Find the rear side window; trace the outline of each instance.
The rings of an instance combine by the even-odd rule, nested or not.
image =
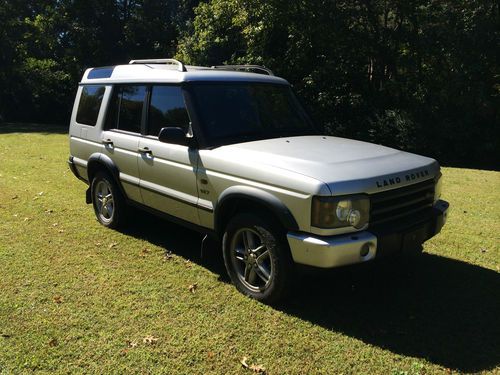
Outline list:
[[[189,126],[189,119],[185,104],[181,87],[177,86],[152,86],[149,114],[148,127],[147,134],[157,136],[162,127],[181,127],[187,134]]]
[[[92,126],[96,126],[97,119],[102,101],[105,90],[105,87],[100,85],[87,85],[83,87],[79,103],[76,119],[78,123]]]
[[[106,126],[107,129],[118,129],[137,133],[141,133],[141,123],[144,100],[146,96],[147,88],[146,86],[134,85],[129,85],[125,86],[116,86],[114,87],[112,99],[109,108],[109,113],[107,117]]]

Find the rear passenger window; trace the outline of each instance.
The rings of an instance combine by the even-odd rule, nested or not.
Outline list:
[[[105,90],[105,86],[95,85],[87,85],[83,87],[80,98],[76,119],[78,123],[92,126],[96,126],[97,119],[102,101]]]
[[[187,134],[189,126],[189,119],[184,100],[181,87],[177,86],[152,86],[148,126],[147,134],[157,136],[162,127],[181,127]]]
[[[111,102],[109,108],[106,124],[106,129],[117,129],[139,133],[141,132],[141,124],[143,105],[147,90],[147,86],[130,85],[125,86],[115,86]]]

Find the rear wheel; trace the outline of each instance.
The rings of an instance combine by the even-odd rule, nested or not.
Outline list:
[[[283,299],[289,291],[289,285],[292,278],[293,264],[287,242],[283,232],[279,226],[270,221],[264,219],[252,214],[239,214],[230,221],[226,229],[223,239],[223,252],[226,269],[233,283],[240,292],[262,302],[270,304],[276,303]]]
[[[103,225],[110,228],[117,228],[125,222],[126,216],[126,205],[125,200],[114,180],[110,176],[108,173],[102,172],[98,172],[92,181],[91,190],[93,207],[97,220]]]

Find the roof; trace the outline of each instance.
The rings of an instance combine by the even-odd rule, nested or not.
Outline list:
[[[254,82],[288,84],[287,80],[271,75],[260,74],[238,70],[232,70],[226,69],[220,66],[214,67],[185,66],[179,62],[179,65],[168,63],[144,63],[139,60],[135,61],[133,60],[130,64],[105,67],[90,68],[85,71],[81,81],[82,84],[95,83],[101,83],[105,84],[114,83],[157,83],[173,83],[207,81],[229,81]]]

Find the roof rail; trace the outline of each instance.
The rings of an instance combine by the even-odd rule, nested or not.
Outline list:
[[[257,65],[217,65],[215,66],[211,66],[212,69],[231,70],[238,71],[256,71],[256,73],[263,73],[272,76],[274,76],[273,72],[269,69],[263,66]]]
[[[150,59],[132,60],[128,63],[131,64],[163,64],[176,65],[179,67],[176,69],[182,72],[186,72],[187,70],[184,64],[180,61],[175,59],[168,58],[166,59]]]

